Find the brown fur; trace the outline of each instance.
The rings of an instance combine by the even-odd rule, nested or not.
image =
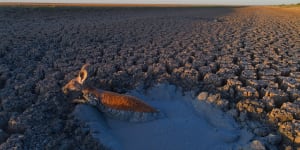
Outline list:
[[[89,93],[94,95],[100,100],[102,104],[108,107],[115,109],[130,111],[141,112],[158,112],[155,109],[143,102],[137,98],[132,96],[116,93],[108,91],[100,91],[96,89],[92,88],[87,88],[82,91],[83,93],[84,94]]]
[[[116,93],[108,91],[101,91],[91,87],[85,88],[83,88],[83,84],[87,77],[87,73],[86,68],[89,64],[85,64],[81,69],[78,76],[75,78],[69,81],[62,89],[62,91],[66,94],[70,91],[81,91],[84,95],[89,93],[92,94],[100,100],[102,104],[113,109],[114,109],[139,112],[157,112],[157,110],[153,108],[137,98],[132,96]]]
[[[81,91],[83,86],[83,84],[86,79],[88,74],[86,68],[86,67],[90,65],[88,64],[84,64],[81,69],[77,77],[69,81],[62,89],[62,90],[64,94],[68,94],[69,91]]]

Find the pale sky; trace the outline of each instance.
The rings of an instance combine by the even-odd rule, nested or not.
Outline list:
[[[31,2],[52,3],[123,3],[128,4],[132,3],[137,4],[185,4],[211,4],[232,5],[267,5],[288,4],[293,4],[300,3],[300,0],[0,0],[0,2]]]

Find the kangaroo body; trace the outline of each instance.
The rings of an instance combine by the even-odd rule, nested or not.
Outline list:
[[[84,99],[76,101],[82,103],[86,103],[94,106],[102,112],[109,117],[116,119],[136,122],[153,120],[159,116],[159,111],[135,97],[123,94],[116,93],[114,92],[97,89],[93,87],[84,87],[83,84],[87,77],[87,73],[86,68],[89,64],[85,64],[81,69],[78,76],[67,83],[61,90],[66,94],[68,94],[68,91],[81,91]]]

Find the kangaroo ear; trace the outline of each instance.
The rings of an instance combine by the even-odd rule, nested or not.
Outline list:
[[[78,75],[78,81],[80,84],[84,84],[82,83],[86,80],[88,73],[86,69],[87,66],[89,66],[89,64],[84,64],[86,65],[83,65]]]

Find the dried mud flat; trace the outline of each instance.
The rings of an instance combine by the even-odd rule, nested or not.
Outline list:
[[[62,94],[61,87],[74,76],[85,62],[91,63],[89,83],[99,88],[124,93],[141,85],[146,89],[158,83],[169,83],[181,87],[187,91],[195,91],[199,93],[199,98],[220,108],[226,113],[230,114],[242,125],[257,136],[252,139],[269,149],[297,149],[300,145],[300,16],[299,9],[278,8],[274,7],[206,8],[98,8],[64,7],[54,8],[44,7],[0,7],[0,103],[0,149],[107,149],[101,144],[94,140],[85,125],[75,120],[71,113],[75,106],[70,102],[71,98]],[[208,98],[204,92],[211,93]]]

